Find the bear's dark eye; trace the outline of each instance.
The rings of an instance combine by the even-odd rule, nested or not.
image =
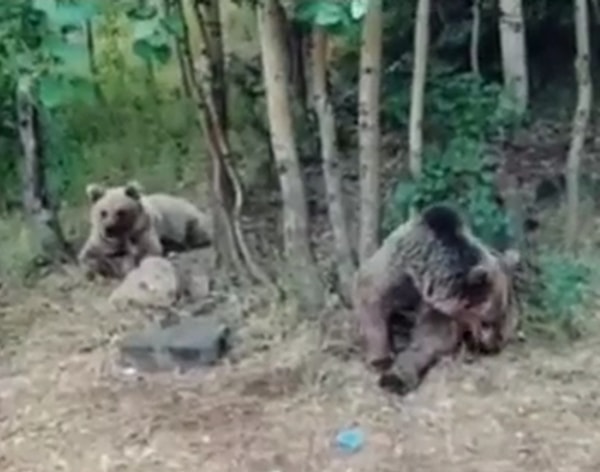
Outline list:
[[[107,217],[107,212],[106,210],[102,210],[100,213],[101,218],[103,218],[103,219]]]

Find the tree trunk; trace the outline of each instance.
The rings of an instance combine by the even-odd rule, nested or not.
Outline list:
[[[481,9],[480,0],[472,0],[472,24],[470,48],[470,54],[471,68],[474,75],[480,78],[479,51],[480,32],[481,22]]]
[[[528,76],[525,37],[525,28],[522,11],[522,0],[500,0],[500,34],[503,69],[505,87],[514,98],[518,107],[521,112],[525,112],[528,105]]]
[[[327,37],[326,32],[316,25],[313,35],[312,58],[312,64],[313,76],[312,85],[314,96],[314,105],[318,121],[323,165],[323,172],[325,180],[329,217],[334,237],[339,283],[339,291],[344,302],[350,304],[353,275],[356,268],[349,239],[349,233],[342,191],[342,178],[340,169],[339,154],[336,136],[336,127],[333,107],[330,101],[327,88]]]
[[[22,203],[28,221],[34,258],[44,263],[54,263],[74,260],[69,247],[66,242],[59,223],[56,211],[51,204],[45,180],[43,166],[43,158],[40,131],[39,115],[36,108],[32,81],[30,77],[23,76],[19,79],[16,98],[19,133],[24,158],[22,164]]]
[[[380,163],[380,122],[379,117],[382,50],[382,0],[372,0],[369,5],[364,21],[362,33],[362,43],[360,55],[359,104],[359,155],[360,177],[360,231],[358,252],[361,265],[365,261],[377,250],[379,243],[380,207],[379,179]]]
[[[424,98],[428,57],[429,39],[429,30],[430,0],[419,0],[417,10],[414,38],[413,71],[411,94],[411,101],[409,131],[409,167],[412,178],[416,181],[420,178],[422,170],[422,159],[423,147],[422,126],[424,107]]]
[[[590,69],[590,41],[588,7],[587,0],[574,0],[576,40],[576,56],[575,65],[578,88],[578,99],[573,121],[571,143],[568,155],[566,172],[567,192],[567,208],[566,245],[569,250],[574,250],[576,242],[578,229],[579,197],[579,182],[580,164],[584,148],[585,138],[591,111],[593,94]]]
[[[216,237],[215,244],[220,261],[241,276],[248,275],[256,281],[272,287],[271,282],[266,274],[254,260],[246,243],[240,224],[241,209],[243,205],[243,192],[238,178],[230,161],[230,150],[226,130],[222,127],[223,119],[219,117],[218,111],[214,98],[214,88],[207,82],[206,77],[200,77],[195,67],[190,45],[188,32],[183,9],[182,0],[170,0],[174,11],[178,12],[184,24],[182,37],[178,39],[186,74],[192,82],[191,86],[192,97],[196,105],[197,118],[207,142],[210,158],[210,177],[211,185],[210,196],[212,207],[214,227]],[[208,32],[203,24],[198,24],[202,32]],[[204,18],[198,14],[197,19],[200,23]]]
[[[284,40],[278,21],[278,0],[261,0],[257,7],[258,26],[261,48],[261,54],[266,92],[267,112],[270,126],[271,142],[276,161],[280,183],[283,206],[283,224],[285,251],[290,266],[295,266],[293,271],[296,278],[295,282],[299,291],[300,299],[312,308],[317,309],[323,303],[323,289],[309,243],[308,214],[302,173],[297,152],[289,97],[287,87],[287,76],[283,51]]]
[[[214,101],[221,125],[224,130],[228,129],[227,90],[227,82],[225,76],[225,64],[223,36],[221,26],[221,9],[219,0],[195,0],[194,4],[197,21],[204,42],[206,58],[210,68],[209,81]]]
[[[86,46],[88,51],[89,59],[89,66],[91,75],[93,79],[95,95],[98,100],[103,101],[104,97],[100,86],[99,79],[98,70],[96,60],[96,50],[94,36],[93,24],[91,20],[85,20]]]

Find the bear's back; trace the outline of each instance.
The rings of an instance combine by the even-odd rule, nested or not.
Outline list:
[[[142,197],[142,202],[144,207],[148,213],[160,237],[179,242],[185,239],[188,226],[191,221],[205,218],[205,216],[198,208],[188,201],[182,198],[167,194],[160,193],[146,195]]]

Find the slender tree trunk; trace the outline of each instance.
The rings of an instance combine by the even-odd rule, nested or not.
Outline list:
[[[85,23],[86,43],[87,48],[89,57],[89,64],[90,72],[93,78],[94,84],[94,89],[97,99],[101,101],[104,99],[101,87],[100,87],[98,71],[96,60],[96,50],[95,45],[93,24],[91,20],[87,20]]]
[[[424,107],[424,100],[429,42],[429,30],[430,0],[419,0],[417,10],[414,38],[413,71],[411,94],[411,101],[409,131],[409,167],[412,178],[416,181],[421,178],[423,145],[422,127]]]
[[[201,35],[204,42],[206,58],[210,68],[209,82],[218,115],[223,129],[228,129],[227,90],[227,82],[225,76],[225,58],[223,36],[221,26],[221,9],[219,0],[195,0],[194,4],[197,21],[201,31]]]
[[[590,68],[590,39],[588,5],[587,0],[574,0],[576,41],[576,56],[575,65],[578,88],[578,100],[573,120],[571,142],[568,156],[566,173],[567,191],[567,208],[566,245],[569,250],[574,250],[577,238],[579,210],[579,183],[580,165],[584,148],[585,137],[590,117],[593,95]]]
[[[297,152],[289,97],[287,87],[287,76],[282,46],[284,42],[278,22],[278,0],[262,0],[257,5],[258,26],[261,48],[261,53],[266,93],[267,110],[270,126],[271,142],[277,164],[283,204],[283,223],[285,251],[289,264],[295,266],[294,272],[300,293],[301,301],[314,308],[320,307],[323,301],[323,289],[309,243],[308,213],[302,173]]]
[[[525,33],[525,25],[523,20],[522,5],[522,0],[500,0],[500,33],[503,68],[505,87],[513,96],[521,112],[525,112],[528,105],[528,76]]]
[[[192,79],[189,75],[188,67],[186,67],[184,53],[181,46],[181,41],[175,38],[174,43],[174,47],[179,69],[181,81],[181,84],[185,97],[192,97]],[[176,11],[175,7],[170,0],[164,0],[163,5],[164,11],[166,15],[176,14]],[[185,22],[185,17],[182,17],[180,21]]]
[[[55,210],[51,204],[45,179],[43,167],[43,156],[40,132],[39,114],[36,108],[32,81],[30,77],[23,76],[19,79],[16,98],[19,129],[19,135],[23,151],[23,158],[21,174],[22,178],[22,202],[29,224],[31,243],[35,256],[44,262],[52,262],[73,261],[73,256],[66,242]]]
[[[470,48],[470,59],[472,72],[478,77],[480,77],[479,52],[480,31],[481,23],[481,9],[480,0],[472,0],[472,24]]]
[[[215,89],[207,82],[205,77],[200,77],[195,67],[190,45],[188,30],[184,14],[182,0],[171,0],[171,7],[181,16],[184,25],[182,37],[178,39],[186,74],[192,82],[191,87],[192,97],[196,105],[197,118],[207,142],[210,158],[210,173],[211,187],[210,196],[212,205],[215,234],[215,242],[220,262],[235,270],[238,275],[248,275],[256,281],[272,287],[272,284],[265,272],[256,263],[246,243],[240,224],[241,211],[243,204],[243,192],[234,168],[230,162],[231,154],[226,132],[219,117],[213,94]],[[203,19],[198,15],[198,22]],[[208,31],[200,26],[202,31]]]
[[[327,36],[325,31],[317,25],[313,33],[312,64],[313,76],[312,85],[314,96],[314,104],[319,126],[321,149],[329,215],[334,237],[339,283],[339,291],[345,303],[350,304],[353,275],[356,268],[349,239],[349,233],[342,190],[342,178],[340,169],[339,154],[336,136],[336,128],[334,111],[328,95],[327,82]]]
[[[359,154],[360,176],[360,231],[358,252],[361,265],[365,261],[376,251],[379,244],[380,204],[379,174],[380,170],[380,121],[379,116],[382,49],[382,0],[374,0],[370,2],[364,21],[360,61],[359,100]]]

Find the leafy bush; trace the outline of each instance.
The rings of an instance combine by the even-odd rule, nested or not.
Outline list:
[[[422,178],[417,183],[403,178],[398,184],[388,205],[388,211],[384,218],[384,230],[389,231],[408,215],[410,206],[420,209],[434,203],[446,202],[454,204],[465,212],[477,235],[494,247],[505,247],[513,234],[509,220],[498,203],[494,186],[494,164],[486,152],[486,140],[498,133],[506,131],[517,122],[514,110],[503,96],[501,85],[487,84],[471,74],[458,74],[449,77],[441,74],[433,77],[427,93],[426,112],[427,125],[434,131],[434,144],[425,147]]]
[[[591,266],[564,253],[545,251],[540,254],[538,262],[539,272],[539,283],[535,285],[536,289],[531,292],[526,299],[527,305],[524,321],[524,328],[531,333],[555,340],[559,338],[574,338],[580,336],[585,325],[585,319],[584,314],[587,302],[590,300],[592,271]]]

